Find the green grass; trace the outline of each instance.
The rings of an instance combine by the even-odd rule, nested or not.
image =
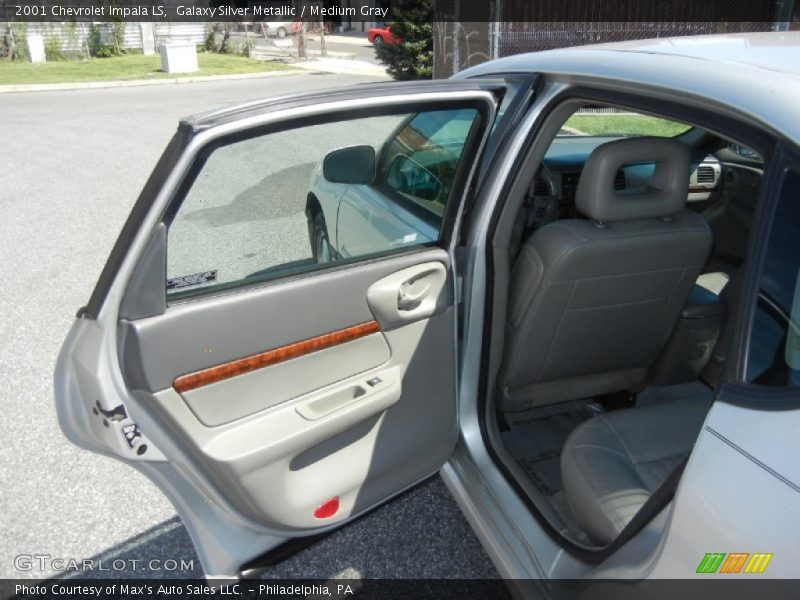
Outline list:
[[[198,61],[200,70],[193,73],[169,74],[161,71],[160,55],[148,56],[134,54],[115,57],[78,60],[55,61],[36,65],[26,62],[13,62],[0,60],[0,85],[9,84],[66,83],[101,81],[117,81],[143,79],[150,79],[250,73],[287,70],[292,68],[280,63],[255,61],[245,57],[211,53],[198,53]]]
[[[574,115],[567,120],[564,126],[579,131],[584,134],[601,136],[606,135],[651,136],[672,137],[688,130],[691,126],[681,123],[645,115],[601,115]]]

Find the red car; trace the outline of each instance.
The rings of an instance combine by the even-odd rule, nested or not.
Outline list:
[[[389,26],[383,27],[376,27],[368,30],[368,41],[377,46],[385,43],[392,45],[399,44],[402,40],[393,34]]]

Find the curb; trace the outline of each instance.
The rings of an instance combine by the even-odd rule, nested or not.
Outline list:
[[[336,51],[327,50],[327,56],[331,58],[353,60],[351,59],[355,59],[355,54],[346,52]],[[314,48],[308,49],[307,47],[306,53],[319,58],[323,56],[321,56],[321,49]]]
[[[309,69],[288,69],[286,70],[224,75],[190,76],[154,79],[144,79],[120,81],[104,81],[65,83],[41,84],[10,84],[0,85],[0,94],[5,93],[38,92],[113,88],[192,83],[215,81],[254,79],[291,75],[306,75]]]
[[[308,71],[322,73],[376,77],[389,79],[391,77],[387,73],[385,68],[380,67],[358,61],[346,59],[316,59],[318,60],[300,61],[293,63],[293,66]]]
[[[346,45],[354,45],[364,47],[372,47],[372,44],[369,42],[365,33],[363,37],[348,36],[344,36],[333,34],[326,34],[325,38],[327,43]],[[315,33],[316,34],[307,34],[307,40],[317,42],[320,40],[320,35]]]

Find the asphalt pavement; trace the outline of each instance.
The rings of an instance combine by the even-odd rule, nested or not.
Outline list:
[[[326,49],[335,53],[339,53],[348,55],[353,59],[372,63],[378,65],[380,64],[376,57],[376,53],[373,45],[368,42],[365,37],[358,35],[346,35],[337,34],[326,36]],[[321,48],[321,40],[319,34],[312,34],[307,41],[308,48],[313,51],[319,51]]]
[[[184,576],[201,573],[187,534],[166,499],[141,474],[120,463],[73,447],[60,433],[53,404],[52,371],[60,347],[78,307],[85,303],[129,210],[181,116],[271,95],[366,82],[368,78],[343,75],[301,74],[275,78],[129,88],[0,95],[0,350],[0,434],[5,443],[0,446],[0,532],[0,578],[56,575],[52,565],[43,571],[14,559],[21,555],[40,555],[75,560],[122,557],[145,561],[152,558],[195,561],[192,567],[173,574]],[[497,574],[439,477],[436,478],[265,573],[265,577],[489,577]],[[135,575],[124,570],[113,575]]]
[[[324,39],[326,49],[330,57],[338,57],[371,63],[377,65],[381,64],[377,59],[374,45],[368,41],[366,32],[351,31],[347,32],[335,32],[326,34]],[[306,33],[305,41],[307,50],[310,56],[317,58],[321,53],[323,39],[318,32]],[[296,53],[297,49],[297,36],[293,35],[289,39],[293,45],[292,51]],[[273,37],[268,38],[279,43],[286,43],[287,39],[282,42]]]

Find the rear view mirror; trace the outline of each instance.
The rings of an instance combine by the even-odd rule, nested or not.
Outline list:
[[[323,174],[325,179],[332,183],[357,184],[369,184],[373,182],[375,176],[376,160],[374,147],[363,145],[337,149],[326,155],[323,161]]]

